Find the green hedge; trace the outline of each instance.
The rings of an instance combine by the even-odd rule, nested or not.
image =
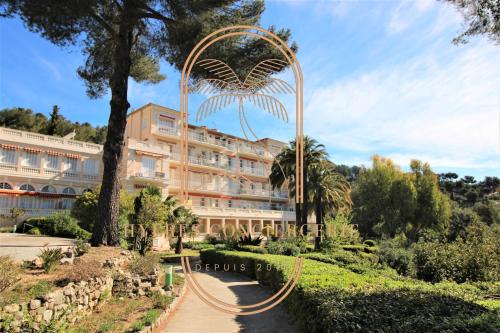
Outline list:
[[[89,239],[91,237],[91,233],[81,228],[78,224],[77,220],[66,213],[60,213],[45,217],[30,218],[26,221],[27,225],[30,229],[25,228],[25,231],[29,233],[31,229],[37,228],[41,233],[45,235],[65,237],[74,238]]]
[[[499,315],[500,301],[487,301],[482,299],[485,294],[497,292],[500,288],[500,283],[485,285],[458,284],[449,282],[433,284],[398,276],[385,270],[374,270],[362,275],[335,265],[306,259],[298,285],[285,301],[285,305],[291,315],[295,317],[298,325],[304,332],[468,332],[494,332],[500,329]],[[245,274],[276,291],[280,289],[291,273],[294,257],[229,251],[203,250],[200,257],[204,263],[234,264],[238,265],[245,264]],[[270,263],[273,268],[270,272],[264,269],[258,270],[259,264],[261,268]]]

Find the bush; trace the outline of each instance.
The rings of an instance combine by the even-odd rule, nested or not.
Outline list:
[[[260,246],[248,245],[243,245],[239,247],[239,251],[250,252],[254,253],[267,254],[268,252],[269,251],[265,248]]]
[[[412,251],[408,249],[408,241],[405,235],[401,234],[392,239],[380,241],[378,254],[380,259],[380,262],[396,270],[399,274],[404,275],[408,275],[410,274],[412,258]]]
[[[41,235],[42,233],[38,227],[34,227],[34,228],[29,229],[27,233],[27,234],[34,235]]]
[[[153,291],[149,296],[153,302],[153,304],[154,308],[161,309],[167,309],[168,307],[172,302],[174,298],[174,297],[163,294],[157,291]]]
[[[152,253],[148,253],[145,255],[135,255],[131,261],[128,266],[129,271],[140,276],[151,275],[155,273],[155,270],[158,266],[160,259],[158,255]]]
[[[262,236],[259,236],[254,238],[253,239],[251,234],[241,235],[238,241],[239,246],[243,245],[247,245],[256,246],[260,245],[263,239]]]
[[[498,281],[500,278],[500,244],[497,239],[500,239],[500,226],[495,226],[489,227],[481,223],[481,224],[472,225],[466,228],[465,240],[459,238],[457,241],[449,243],[442,243],[437,241],[429,242],[419,242],[413,247],[414,253],[413,261],[415,268],[417,278],[432,282],[438,282],[444,280],[453,280],[460,283],[467,281]]]
[[[42,266],[46,274],[51,272],[59,265],[60,261],[64,256],[64,255],[61,248],[45,248],[41,250],[41,254],[38,256],[43,262]]]
[[[9,287],[18,280],[21,273],[20,267],[8,256],[0,256],[0,292],[1,292]]]
[[[31,218],[26,221],[26,223],[33,226],[32,229],[37,228],[45,235],[65,237],[86,239],[90,239],[91,233],[85,230],[78,226],[78,221],[66,213],[58,213],[51,216],[45,217],[35,218]]]
[[[213,247],[217,250],[222,250],[226,249],[226,244],[215,244],[215,247]]]
[[[367,246],[372,247],[376,246],[376,242],[373,240],[368,239],[364,241],[363,244]]]
[[[268,245],[268,253],[270,254],[274,254],[292,256],[297,256],[301,253],[301,249],[296,245],[290,242],[280,241],[276,241],[278,242],[270,242]]]
[[[293,313],[299,328],[306,332],[316,333],[323,332],[413,332],[417,333],[440,332],[498,332],[497,313],[473,302],[472,300],[479,302],[485,292],[473,285],[458,285],[450,282],[434,285],[416,280],[394,276],[388,277],[385,273],[379,274],[368,273],[361,275],[349,270],[333,265],[306,259],[298,284],[283,302],[289,313]],[[207,264],[224,263],[238,266],[244,264],[247,269],[243,273],[276,291],[280,289],[292,274],[293,258],[282,256],[255,254],[244,252],[203,250],[201,254],[202,263]],[[266,267],[267,263],[273,266],[271,270],[258,270],[257,266]],[[369,310],[370,316],[365,315]]]
[[[75,251],[77,256],[81,256],[89,251],[90,247],[90,244],[84,239],[77,239],[75,242]]]

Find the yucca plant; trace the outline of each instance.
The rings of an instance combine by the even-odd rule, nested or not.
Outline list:
[[[252,238],[252,235],[248,234],[244,234],[246,235],[242,235],[239,239],[239,245],[252,245],[256,246],[260,245],[263,239],[262,236],[259,236],[255,238]]]
[[[47,247],[42,249],[40,255],[38,256],[43,262],[42,266],[46,274],[51,272],[59,265],[60,261],[64,256],[61,248],[49,248]]]

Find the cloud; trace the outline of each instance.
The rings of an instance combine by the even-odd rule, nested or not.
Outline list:
[[[57,64],[50,61],[39,55],[35,55],[35,57],[39,63],[46,70],[51,74],[56,81],[61,81],[62,77],[60,70]]]
[[[433,7],[435,2],[434,0],[418,0],[414,1],[404,0],[399,3],[399,4],[392,12],[389,21],[388,20],[387,33],[390,35],[398,34],[405,30],[409,27],[416,21],[425,13]]]
[[[499,148],[500,94],[500,65],[497,60],[500,55],[498,48],[490,44],[480,42],[464,47],[449,46],[445,51],[437,49],[421,53],[399,64],[391,64],[315,89],[313,94],[306,97],[305,122],[307,132],[326,144],[331,149],[338,149],[364,156],[379,153],[395,158],[405,166],[411,158],[419,158],[440,166],[474,168],[500,168]]]

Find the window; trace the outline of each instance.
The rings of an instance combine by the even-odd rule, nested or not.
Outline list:
[[[228,167],[231,168],[232,166],[232,160],[234,160],[230,157],[228,157]]]
[[[230,208],[234,207],[233,206],[232,200],[228,200],[228,207]]]
[[[77,172],[78,170],[78,159],[76,158],[71,157],[67,157],[66,162],[66,170],[72,172]]]
[[[24,184],[22,185],[21,185],[19,189],[22,191],[28,191],[32,192],[36,190],[35,189],[31,184]]]
[[[56,189],[52,186],[51,185],[48,185],[44,186],[41,190],[41,192],[46,193],[57,193]]]
[[[11,185],[9,183],[5,182],[0,182],[0,189],[4,189],[11,190],[13,189]]]
[[[22,196],[20,202],[20,208],[25,209],[30,209],[35,208],[35,204],[34,199],[33,197],[26,196]]]
[[[12,149],[0,148],[0,163],[4,164],[15,165],[16,163],[16,155],[15,150]]]
[[[214,199],[214,207],[218,208],[219,206],[219,199]]]
[[[152,158],[144,157],[143,155],[142,160],[142,168],[141,173],[142,171],[143,176],[150,176],[154,175],[156,160]]]
[[[38,153],[36,152],[25,152],[25,157],[23,162],[23,166],[36,168],[37,166],[38,168]]]
[[[57,201],[52,199],[51,199],[44,198],[40,200],[40,208],[43,209],[55,209]]]
[[[62,192],[64,194],[75,195],[76,193],[74,189],[70,187],[66,187],[68,188],[64,188]]]
[[[11,207],[10,200],[11,202],[11,197],[9,196],[0,196],[0,208],[6,208]]]
[[[175,126],[175,120],[172,118],[166,116],[160,115],[159,122],[160,126],[165,127],[174,128]]]
[[[240,168],[243,168],[244,163],[243,165],[243,161],[244,160],[240,159]]]
[[[253,170],[255,166],[255,162],[253,161],[250,162],[250,166]]]
[[[47,157],[46,168],[52,170],[59,170],[59,156],[49,155]]]
[[[87,175],[97,175],[98,173],[98,165],[97,160],[91,159],[86,159],[84,160],[83,161],[83,173]]]
[[[64,198],[61,202],[61,209],[65,209],[67,210],[72,209],[74,203],[74,199],[68,198]]]
[[[205,207],[205,198],[201,197],[203,198],[200,198],[200,205],[201,207]]]

